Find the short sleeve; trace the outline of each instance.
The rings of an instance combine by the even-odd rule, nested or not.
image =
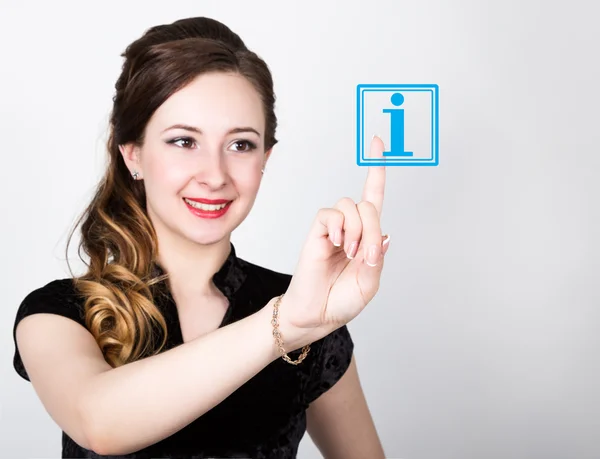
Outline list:
[[[307,386],[306,387],[305,400],[306,404],[310,404],[325,392],[335,385],[335,384],[344,374],[350,365],[354,348],[354,344],[346,324],[323,338],[322,343],[318,350],[317,358],[311,371]]]
[[[22,361],[18,347],[16,337],[16,330],[19,323],[27,316],[37,313],[50,313],[60,315],[71,319],[85,327],[85,320],[81,303],[77,298],[72,279],[57,279],[27,294],[20,304],[16,314],[13,330],[13,338],[15,349],[13,364],[15,370],[21,377],[30,382],[30,380]]]

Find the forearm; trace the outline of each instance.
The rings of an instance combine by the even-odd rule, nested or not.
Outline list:
[[[153,356],[110,370],[95,377],[82,393],[79,405],[87,435],[95,452],[108,455],[125,454],[136,451],[155,443],[175,433],[217,405],[278,357],[272,333],[271,317],[274,298],[268,305],[255,314],[177,347]]]

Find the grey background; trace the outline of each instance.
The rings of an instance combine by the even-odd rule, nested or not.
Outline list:
[[[363,387],[388,457],[410,459],[600,458],[598,323],[599,222],[597,169],[599,165],[598,8],[595,2],[569,1],[374,1],[364,2],[115,2],[1,2],[0,7],[1,162],[0,177],[2,276],[1,339],[1,449],[3,457],[51,458],[60,456],[60,430],[43,409],[32,387],[12,370],[12,327],[17,306],[29,291],[67,273],[63,250],[68,229],[87,203],[104,165],[104,141],[113,88],[121,66],[120,53],[148,27],[189,16],[206,15],[225,22],[268,62],[275,79],[280,144],[276,147],[253,211],[232,237],[241,257],[280,271],[292,272],[315,213],[346,195],[360,201],[366,170],[355,163],[355,88],[358,83],[437,83],[440,87],[440,167],[389,167],[382,226],[392,237],[380,291],[365,311],[350,323]],[[302,441],[299,458],[320,457],[307,435]]]

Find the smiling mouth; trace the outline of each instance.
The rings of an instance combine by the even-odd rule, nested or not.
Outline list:
[[[184,197],[183,199],[190,207],[204,211],[209,212],[213,211],[214,212],[221,210],[230,204],[233,201],[227,201],[223,203],[215,204],[210,204],[193,201]]]

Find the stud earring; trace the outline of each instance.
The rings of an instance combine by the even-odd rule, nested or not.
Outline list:
[[[265,171],[264,167],[261,171],[261,172],[263,175]]]
[[[132,175],[133,179],[136,180],[138,179],[139,174],[138,172],[134,170],[133,174]]]

